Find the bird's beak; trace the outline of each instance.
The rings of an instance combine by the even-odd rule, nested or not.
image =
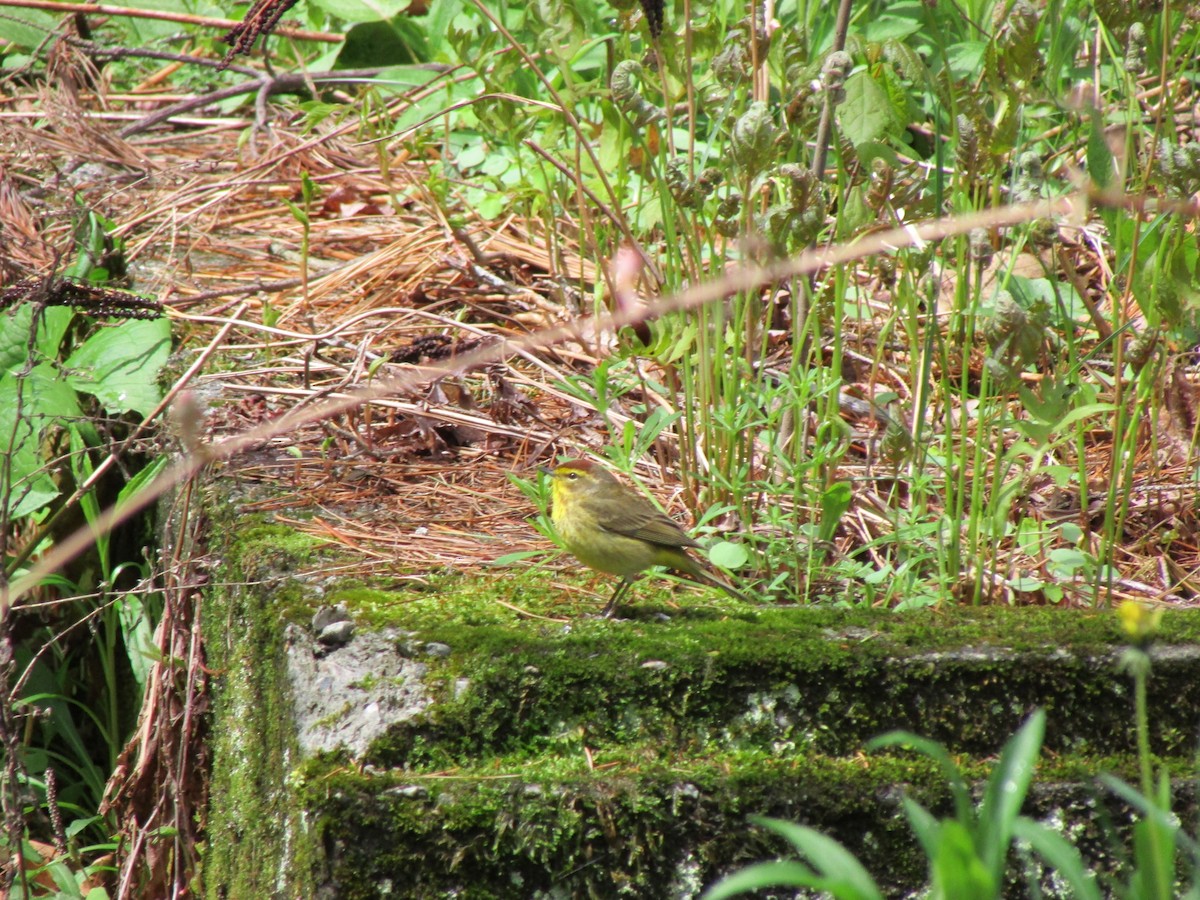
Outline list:
[[[554,471],[544,466],[539,466],[538,471],[545,475],[549,477],[554,477]]]

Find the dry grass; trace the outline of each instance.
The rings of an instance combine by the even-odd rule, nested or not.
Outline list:
[[[192,385],[207,403],[214,436],[231,433],[295,407],[347,392],[363,382],[467,351],[480,343],[568,320],[560,299],[564,291],[589,289],[597,277],[593,264],[560,239],[552,264],[547,248],[519,222],[469,223],[469,241],[461,241],[422,185],[429,177],[425,161],[397,154],[384,181],[376,152],[328,129],[323,137],[302,136],[286,123],[257,138],[258,149],[238,146],[248,123],[127,141],[112,137],[114,126],[89,98],[42,93],[49,126],[11,123],[14,139],[0,158],[0,214],[6,234],[19,236],[4,256],[12,275],[45,274],[71,251],[72,194],[110,219],[126,244],[136,290],[162,299],[176,319],[185,361],[198,352],[224,319],[238,321]],[[572,404],[552,385],[562,368],[584,368],[596,360],[594,336],[541,358],[516,357],[454,381],[438,381],[278,439],[237,465],[241,475],[278,484],[282,507],[339,511],[301,526],[414,570],[470,567],[510,551],[545,545],[524,521],[531,511],[506,476],[603,436],[587,412]],[[297,202],[302,171],[320,187],[311,215],[307,292],[300,276],[302,228],[282,200]],[[36,211],[25,200],[36,177],[44,179]]]

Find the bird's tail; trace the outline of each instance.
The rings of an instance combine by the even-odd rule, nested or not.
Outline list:
[[[752,602],[746,595],[736,589],[712,569],[693,558],[689,554],[687,558],[690,565],[687,569],[680,569],[689,576],[700,583],[719,588],[731,597],[744,603],[751,604]]]

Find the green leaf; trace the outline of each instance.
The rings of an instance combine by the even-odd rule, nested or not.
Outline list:
[[[813,886],[832,895],[840,900],[882,900],[882,894],[873,879],[856,857],[837,841],[811,828],[783,820],[753,817],[751,821],[766,827],[788,840],[799,854],[811,863],[820,877]]]
[[[824,541],[832,540],[838,524],[850,507],[852,500],[852,492],[849,482],[840,482],[833,485],[822,494],[821,501],[821,516],[818,534],[818,539]]]
[[[884,55],[892,64],[900,75],[919,86],[932,84],[932,77],[920,54],[901,39],[891,39],[884,43]],[[920,3],[913,3],[912,7],[920,7]],[[917,15],[922,16],[923,12],[918,11]],[[893,12],[897,6],[892,6]]]
[[[64,827],[65,836],[69,838],[73,838],[80,834],[89,826],[103,821],[103,817],[99,816],[91,816],[74,819]]]
[[[1134,860],[1130,896],[1145,900],[1174,900],[1175,895],[1174,888],[1176,876],[1176,847],[1174,838],[1177,829],[1166,827],[1153,818],[1136,822],[1133,827],[1134,837]]]
[[[1092,561],[1090,557],[1073,548],[1056,548],[1049,553],[1048,558],[1052,572],[1059,575],[1069,577],[1090,565]]]
[[[304,225],[309,224],[307,213],[296,203],[284,197],[282,201],[289,210],[293,217],[299,224]]]
[[[481,138],[476,137],[455,155],[455,164],[461,171],[481,166],[489,157],[489,145]]]
[[[356,23],[367,22],[386,22],[402,12],[409,4],[410,0],[312,0],[313,5],[326,11],[348,22]]]
[[[846,99],[838,108],[838,119],[844,134],[855,146],[880,139],[889,134],[895,125],[891,100],[886,90],[881,86],[865,71],[858,71],[848,77],[845,85]]]
[[[10,43],[16,46],[31,49],[37,48],[43,44],[47,38],[55,33],[58,27],[57,19],[45,12],[33,9],[19,9],[8,7],[0,18],[0,40]]]
[[[0,316],[0,373],[17,371],[26,364],[29,345],[29,336],[34,306],[26,302],[10,315]],[[59,307],[45,308],[34,341],[34,350],[43,358],[39,361],[56,359],[64,335],[70,324],[74,314],[70,309]]]
[[[1015,576],[1008,580],[1008,584],[1013,590],[1021,592],[1035,592],[1041,590],[1045,584],[1041,580],[1033,577],[1023,576]]]
[[[951,791],[955,802],[956,818],[962,822],[972,821],[974,815],[971,797],[965,781],[945,748],[937,742],[906,731],[899,730],[886,733],[869,741],[865,747],[870,751],[891,747],[903,747],[921,753],[937,763]]]
[[[76,900],[82,896],[70,867],[61,861],[51,861],[44,869],[52,877],[58,890],[58,894],[55,894],[56,900]]]
[[[1043,859],[1070,888],[1075,900],[1101,900],[1101,895],[1093,873],[1088,870],[1077,848],[1057,832],[1022,815],[1013,824],[1013,836],[1028,843],[1034,852]]]
[[[542,557],[546,555],[545,551],[520,551],[507,554],[501,556],[492,561],[488,565],[500,567],[507,566],[528,559]]]
[[[65,364],[69,371],[67,381],[75,389],[96,396],[110,413],[135,411],[144,416],[150,413],[161,400],[161,393],[156,380],[170,353],[170,327],[168,319],[128,321],[111,328],[103,328],[86,340],[68,359]]]
[[[726,569],[739,569],[749,561],[749,553],[743,545],[727,541],[721,541],[711,547],[707,552],[708,558],[714,565]]]
[[[93,527],[96,552],[102,568],[102,576],[105,581],[111,581],[110,534],[103,533],[95,529],[95,524],[101,513],[99,498],[96,490],[88,490],[80,493],[79,504],[87,523]],[[84,485],[95,471],[86,441],[76,428],[69,427],[70,462],[75,484]]]
[[[1058,526],[1057,528],[1063,540],[1071,544],[1078,544],[1083,536],[1083,531],[1076,524],[1069,522],[1065,522]]]
[[[0,375],[0,433],[8,447],[8,476],[11,480],[11,494],[0,483],[0,492],[9,496],[9,516],[15,518],[30,515],[52,501],[60,493],[49,473],[49,467],[42,453],[41,440],[47,430],[66,421],[82,418],[75,391],[63,381],[57,368],[47,363],[34,368],[23,380],[12,374]],[[22,415],[17,418],[18,406]]]
[[[1141,815],[1157,820],[1162,826],[1179,830],[1179,823],[1168,802],[1161,803],[1153,797],[1149,797],[1117,777],[1102,772],[1098,778],[1105,786]],[[1195,856],[1200,856],[1200,845],[1186,836],[1185,832],[1180,832],[1183,838],[1189,853]]]
[[[875,222],[876,213],[867,202],[864,185],[855,185],[846,192],[837,220],[837,232],[840,238],[848,240],[862,229]]]
[[[978,816],[980,831],[977,837],[987,869],[998,882],[1002,875],[1004,862],[1009,850],[1013,825],[1031,784],[1041,750],[1045,729],[1045,711],[1036,710],[1006,744],[988,782],[984,797],[979,806]]]
[[[943,823],[935,856],[931,860],[932,896],[947,898],[972,898],[976,900],[988,900],[999,897],[999,880],[991,873],[977,854],[975,843],[967,826],[958,821],[951,820]]]
[[[985,41],[965,41],[950,46],[947,51],[947,59],[953,80],[977,77],[978,73],[984,68],[988,53],[989,43]]]
[[[864,26],[864,35],[869,42],[881,42],[891,39],[901,39],[920,31],[922,25],[923,11],[919,2],[894,2],[889,5],[888,11],[868,18]]]
[[[347,34],[341,50],[338,55],[336,68],[365,68],[414,64],[425,60],[428,54],[423,35],[414,30],[411,22],[403,15],[390,20],[364,22],[353,26]]]
[[[787,887],[816,887],[818,883],[817,876],[798,862],[777,861],[752,865],[726,877],[711,887],[701,896],[701,900],[722,900],[746,892],[766,887],[778,886]]]
[[[154,625],[140,595],[135,590],[121,595],[115,604],[122,632],[125,656],[139,692],[144,688],[149,677],[152,664],[159,654],[154,639]]]
[[[943,824],[921,804],[906,795],[901,801],[912,830],[920,843],[927,858],[932,859],[936,854]]]
[[[165,469],[169,461],[167,457],[160,457],[152,463],[144,467],[134,474],[118,493],[116,504],[119,508],[133,499]]]
[[[454,19],[463,10],[464,0],[433,0],[425,18],[425,27],[431,55],[441,50],[446,43],[445,38]]]

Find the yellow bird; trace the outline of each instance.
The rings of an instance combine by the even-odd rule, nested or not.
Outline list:
[[[552,520],[566,548],[585,565],[592,569],[621,577],[621,582],[601,614],[606,617],[611,615],[620,599],[640,573],[653,566],[663,566],[682,572],[698,582],[718,587],[736,599],[749,603],[748,598],[706,570],[687,551],[701,546],[642,495],[621,483],[606,469],[588,460],[578,459],[561,463],[552,469],[541,469],[552,478]]]

